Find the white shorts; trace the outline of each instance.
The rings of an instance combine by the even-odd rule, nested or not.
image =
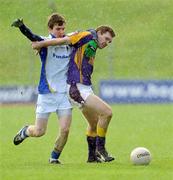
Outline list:
[[[62,110],[71,109],[72,107],[70,102],[69,101],[68,97],[66,93],[50,93],[48,94],[39,94],[38,97],[37,102],[36,113],[42,113],[40,114],[45,113],[56,112],[58,110]]]
[[[80,92],[81,96],[84,100],[85,101],[90,94],[94,94],[93,89],[92,91],[92,86],[82,85],[84,84],[77,83],[77,87]],[[72,99],[71,98],[69,94],[69,91],[70,85],[67,86],[68,90],[68,95],[69,99],[73,106],[74,105],[75,105],[79,107],[80,109],[81,106],[82,105],[76,102]]]

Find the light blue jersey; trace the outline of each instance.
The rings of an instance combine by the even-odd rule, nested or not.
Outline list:
[[[62,45],[58,46],[50,46],[46,48],[42,48],[40,52],[40,56],[42,64],[41,71],[39,86],[38,85],[39,94],[44,94],[56,92],[61,93],[63,93],[67,91],[67,82],[66,84],[67,78],[68,65],[69,61],[71,52],[71,47],[68,45]],[[48,35],[50,36],[42,39],[48,39],[55,38],[51,35]]]
[[[46,48],[41,48],[40,55],[40,57],[42,65],[41,69],[40,80],[38,88],[39,92],[37,103],[36,114],[36,118],[48,118],[50,112],[58,112],[58,115],[70,115],[71,113],[71,105],[68,99],[67,92],[67,73],[69,60],[70,58],[69,57],[71,53],[71,47],[67,45],[64,45],[60,46],[50,46]],[[49,39],[56,38],[55,36],[51,35],[47,37],[43,37],[32,33],[32,31],[27,27],[23,24],[24,25],[20,26],[20,30],[29,40],[34,41],[41,41],[45,39]]]

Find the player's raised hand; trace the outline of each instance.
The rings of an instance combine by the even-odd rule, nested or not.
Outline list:
[[[23,24],[23,19],[21,18],[19,19],[15,19],[11,25],[13,27],[21,27]]]

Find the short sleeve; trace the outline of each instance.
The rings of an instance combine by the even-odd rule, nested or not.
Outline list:
[[[86,31],[82,32],[75,32],[69,35],[68,35],[70,39],[71,44],[73,45],[77,43],[83,39],[89,38],[92,39],[92,34],[90,32]]]

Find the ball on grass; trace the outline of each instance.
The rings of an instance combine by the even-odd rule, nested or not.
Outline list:
[[[134,149],[133,149],[130,155],[130,159],[132,163],[132,164],[137,165],[149,165],[149,164],[151,161],[151,154],[149,150],[147,148],[143,147],[138,147]]]

